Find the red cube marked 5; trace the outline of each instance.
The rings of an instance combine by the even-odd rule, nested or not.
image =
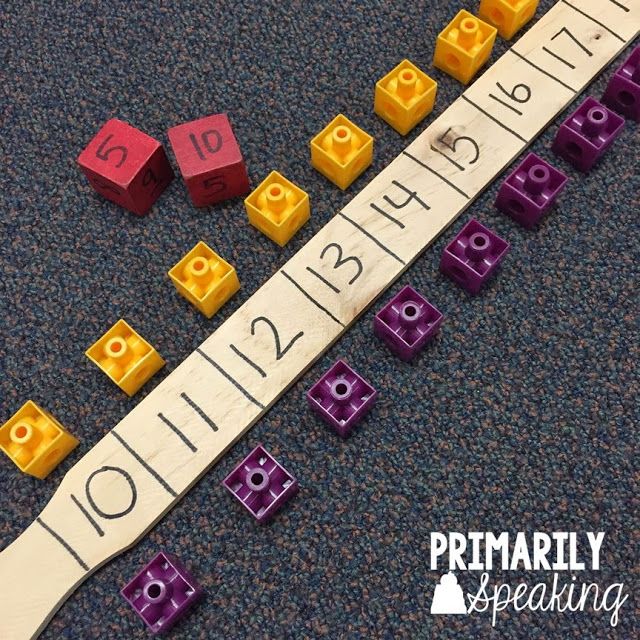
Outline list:
[[[240,149],[226,114],[217,114],[172,127],[168,132],[169,139],[182,175],[194,205],[199,207],[206,206],[231,198],[244,195],[249,192],[249,182],[245,165]]]
[[[77,162],[96,191],[106,198],[122,206],[137,215],[145,215],[173,178],[174,174],[163,147],[160,142],[132,126],[117,119],[110,119],[100,130],[78,157]]]

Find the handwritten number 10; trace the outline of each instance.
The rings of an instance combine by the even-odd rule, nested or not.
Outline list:
[[[214,129],[208,130],[200,134],[200,142],[194,133],[190,133],[189,137],[198,155],[201,160],[207,160],[204,151],[206,151],[210,154],[214,154],[220,150],[223,142],[221,134],[217,130]]]

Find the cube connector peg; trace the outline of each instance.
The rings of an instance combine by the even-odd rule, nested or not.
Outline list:
[[[160,551],[121,591],[121,594],[147,626],[151,633],[156,634],[164,633],[174,626],[198,600],[204,591],[185,567],[172,555]]]
[[[497,33],[495,28],[466,11],[462,9],[437,37],[433,64],[464,84],[468,84],[472,78],[487,61],[490,55]]]
[[[443,320],[443,314],[425,298],[408,284],[382,308],[374,317],[374,334],[385,342],[391,351],[401,359],[408,362],[419,353],[436,334]]]
[[[78,444],[78,440],[73,436],[52,416],[29,399],[0,429],[0,448],[16,465],[23,472],[43,480]]]
[[[527,229],[532,229],[545,214],[554,204],[558,196],[563,189],[568,179],[565,174],[531,151],[524,159],[504,181],[500,187],[495,204],[497,208]]]
[[[306,223],[310,216],[310,204],[308,194],[276,171],[272,171],[265,179],[245,200],[245,207],[251,224],[280,246],[284,246],[299,229]]]
[[[340,188],[344,190],[372,163],[373,155],[373,138],[340,113],[318,134],[310,141],[311,160],[312,166]]]
[[[299,491],[299,485],[297,479],[273,458],[262,445],[258,445],[223,481],[223,485],[261,525],[268,522],[281,507]]]
[[[446,246],[441,257],[440,268],[441,272],[448,276],[472,295],[477,294],[482,286],[487,282],[496,270],[509,249],[508,243],[476,220],[472,218],[456,236],[450,244]]]
[[[552,146],[554,152],[569,162],[579,171],[588,172],[603,155],[615,140],[624,125],[624,119],[591,97],[587,97],[575,112],[571,114],[559,128]]]
[[[209,318],[239,290],[240,286],[237,274],[234,268],[219,256],[204,242],[200,240],[168,273],[179,293]]]
[[[505,39],[509,40],[533,18],[539,4],[539,0],[481,0],[478,12],[479,17],[496,27],[500,36]]]
[[[307,393],[307,400],[310,407],[317,414],[343,438],[348,437],[353,429],[372,408],[377,396],[377,391],[366,381],[342,360],[337,360],[332,366],[311,388]]]
[[[86,351],[87,357],[99,367],[111,380],[130,396],[134,395],[165,363],[156,350],[139,335],[121,318],[114,326]]]
[[[412,129],[433,110],[437,89],[437,83],[406,58],[375,85],[374,111],[402,135],[406,135]]]
[[[622,65],[616,71],[612,76],[602,97],[602,102],[625,118],[640,122],[640,44],[632,52]]]

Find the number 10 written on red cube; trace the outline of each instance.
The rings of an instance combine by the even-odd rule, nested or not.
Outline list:
[[[162,144],[158,141],[132,126],[117,119],[110,119],[100,130],[78,157],[77,162],[93,187],[101,195],[137,215],[145,215],[173,178],[174,174]]]
[[[168,134],[169,140],[193,204],[199,207],[204,207],[231,198],[247,194],[250,188],[245,164],[238,144],[226,114],[216,114],[169,128]]]

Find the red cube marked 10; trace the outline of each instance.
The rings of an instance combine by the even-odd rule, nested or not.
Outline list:
[[[172,127],[168,132],[169,140],[184,180],[194,205],[200,207],[207,206],[233,197],[245,195],[249,192],[249,181],[244,161],[238,144],[226,114],[217,114]]]
[[[137,215],[145,215],[175,175],[161,143],[131,125],[117,119],[110,119],[100,130],[78,157],[77,162],[93,187],[101,195]]]

